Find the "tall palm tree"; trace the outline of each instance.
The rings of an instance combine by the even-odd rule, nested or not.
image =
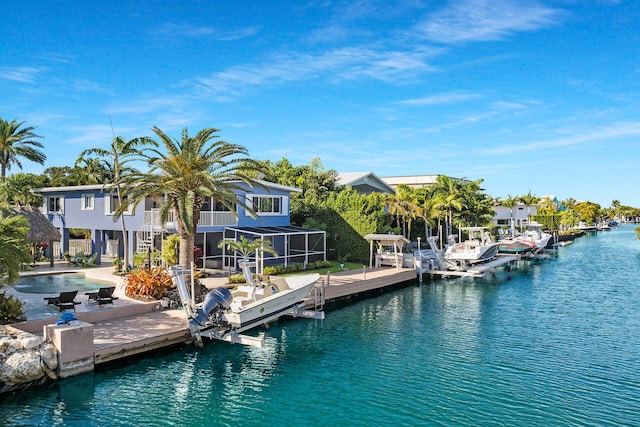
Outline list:
[[[527,194],[520,197],[520,201],[521,201],[527,206],[528,210],[527,222],[531,222],[531,206],[539,202],[540,199],[529,191]]]
[[[418,205],[415,192],[407,185],[399,185],[394,194],[389,194],[386,200],[389,215],[396,217],[396,222],[401,228],[403,235],[409,239],[410,239],[412,221],[421,215],[421,210],[419,205]]]
[[[464,201],[461,197],[461,184],[456,180],[444,175],[437,176],[437,183],[434,190],[434,195],[435,201],[434,208],[443,211],[446,215],[446,221],[445,242],[449,235],[453,233],[453,217],[455,211],[461,211],[464,207]]]
[[[180,237],[179,254],[179,263],[187,269],[193,260],[194,241],[201,210],[208,196],[235,212],[236,206],[241,206],[249,212],[253,212],[244,201],[242,183],[250,186],[261,185],[248,175],[261,169],[256,162],[243,156],[249,155],[245,147],[220,140],[216,140],[218,129],[206,128],[200,131],[192,138],[189,134],[187,128],[183,129],[181,140],[172,139],[156,126],[153,129],[166,153],[152,147],[144,152],[142,158],[148,162],[150,169],[146,173],[135,172],[126,178],[129,200],[134,206],[143,201],[146,196],[162,194],[166,196],[165,201],[160,208],[161,219],[165,222],[170,211],[174,212]],[[122,205],[119,210],[125,210]]]
[[[42,165],[46,159],[46,155],[41,151],[36,148],[43,148],[43,144],[34,139],[43,137],[34,133],[35,127],[21,127],[25,122],[17,122],[16,119],[9,122],[0,117],[0,176],[5,177],[12,164],[16,164],[22,170],[22,164],[19,158],[22,157]]]
[[[505,200],[501,202],[502,206],[506,207],[510,209],[510,216],[511,232],[511,236],[514,236],[515,230],[514,217],[513,212],[513,208],[517,206],[520,200],[521,199],[517,196],[513,196],[509,194],[508,194],[506,199]]]
[[[104,186],[105,189],[111,191],[115,190],[120,208],[113,214],[120,218],[122,230],[124,251],[123,268],[124,273],[128,271],[129,261],[129,256],[128,237],[124,214],[125,209],[120,209],[128,206],[124,199],[126,197],[124,184],[126,179],[136,171],[127,164],[143,154],[141,150],[144,147],[158,147],[156,142],[146,137],[132,139],[128,141],[119,136],[112,139],[109,149],[97,148],[90,148],[81,152],[76,161],[76,166],[83,165],[91,165],[95,166],[96,161],[101,162],[112,177],[112,181]]]

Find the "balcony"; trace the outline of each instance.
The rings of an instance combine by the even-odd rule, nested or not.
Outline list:
[[[220,211],[201,211],[198,225],[203,227],[210,226],[237,226],[237,221],[236,217],[233,212]],[[171,230],[176,230],[176,224],[173,212],[169,212],[167,220],[164,225],[160,220],[160,214],[158,209],[152,209],[152,210],[144,212],[144,224],[148,226]]]

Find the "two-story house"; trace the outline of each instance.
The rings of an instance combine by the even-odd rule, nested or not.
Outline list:
[[[219,268],[236,265],[237,255],[217,247],[221,239],[239,239],[242,234],[248,239],[261,238],[270,240],[278,255],[257,259],[259,273],[264,265],[276,265],[305,264],[313,261],[326,259],[326,239],[324,231],[306,229],[290,225],[290,194],[302,190],[260,180],[261,186],[250,187],[243,183],[239,183],[245,192],[241,195],[256,215],[236,205],[236,214],[213,200],[207,200],[200,214],[195,243],[203,251],[203,262],[206,267]],[[85,185],[85,186],[37,188],[33,191],[43,197],[42,212],[61,233],[60,252],[53,254],[56,258],[69,249],[70,228],[90,229],[92,252],[97,254],[96,263],[100,263],[103,256],[122,257],[124,252],[123,228],[120,219],[113,214],[119,205],[116,194],[105,190],[102,185]],[[160,208],[164,195],[151,196],[135,207],[131,206],[124,216],[129,252],[147,252],[150,248],[161,249],[161,241],[167,234],[177,232],[176,223],[172,215],[163,224],[160,220]]]

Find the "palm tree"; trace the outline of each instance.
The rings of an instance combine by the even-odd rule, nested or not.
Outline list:
[[[445,242],[449,235],[453,233],[452,229],[453,225],[453,215],[454,211],[461,211],[464,207],[464,202],[460,195],[460,183],[454,179],[444,175],[437,176],[437,183],[434,190],[434,196],[435,200],[434,209],[439,210],[446,214],[446,223]],[[441,238],[441,245],[442,243],[442,236]]]
[[[42,148],[42,144],[33,138],[43,138],[34,133],[35,127],[30,126],[19,129],[25,122],[17,122],[16,119],[9,122],[0,117],[0,176],[5,178],[7,170],[10,170],[12,164],[16,164],[22,170],[22,164],[18,157],[23,157],[29,160],[37,163],[43,165],[46,159],[46,155],[35,147]]]
[[[160,207],[160,215],[163,222],[167,219],[170,211],[174,212],[180,237],[179,254],[179,263],[187,269],[193,261],[194,241],[201,209],[208,197],[222,204],[235,213],[236,205],[244,207],[248,212],[253,212],[244,201],[242,183],[252,187],[259,184],[248,174],[261,169],[257,163],[245,157],[249,153],[244,147],[219,140],[213,141],[217,136],[218,129],[208,128],[199,131],[193,138],[189,134],[187,128],[183,129],[180,141],[172,139],[156,126],[153,129],[166,153],[154,148],[144,151],[142,158],[148,162],[150,169],[146,173],[134,172],[124,180],[127,185],[129,198],[127,202],[136,205],[144,201],[147,196],[165,194],[165,201]],[[119,210],[124,211],[125,207],[121,206]]]
[[[501,205],[510,209],[510,214],[511,232],[511,236],[514,236],[515,230],[514,218],[513,213],[513,208],[517,206],[520,200],[520,198],[516,196],[512,196],[508,194],[506,199],[502,202]]]
[[[76,167],[82,164],[95,167],[97,162],[101,162],[106,170],[113,176],[111,183],[105,184],[104,188],[110,191],[115,190],[120,208],[113,214],[120,218],[122,229],[124,253],[123,260],[123,270],[126,274],[129,264],[129,255],[128,238],[124,215],[124,210],[119,209],[127,206],[124,199],[124,183],[128,176],[136,171],[128,166],[128,164],[142,154],[141,148],[146,147],[157,147],[157,143],[149,138],[135,138],[128,141],[119,136],[113,138],[109,149],[95,148],[90,148],[81,152],[76,161]]]
[[[27,235],[29,228],[29,223],[24,217],[12,215],[8,212],[2,211],[0,214],[0,289],[4,284],[11,285],[19,278],[19,273],[21,270],[22,263],[27,263],[33,259],[29,252],[29,244],[27,240]]]
[[[396,217],[396,222],[401,229],[404,236],[410,239],[412,221],[421,215],[421,209],[417,202],[415,194],[409,186],[405,185],[399,185],[394,194],[389,194],[385,201],[388,208],[388,214]]]
[[[531,206],[539,202],[539,198],[531,193],[531,191],[530,191],[525,195],[520,197],[520,201],[521,201],[526,205],[528,209],[528,213],[527,222],[531,222]]]

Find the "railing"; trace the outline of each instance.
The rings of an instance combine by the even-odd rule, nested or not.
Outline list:
[[[69,239],[68,243],[69,247],[68,252],[70,256],[75,256],[81,252],[85,254],[92,254],[92,239]],[[53,241],[52,253],[56,258],[60,256],[61,252],[60,241]]]
[[[231,212],[209,211],[201,211],[198,226],[233,226],[237,225],[237,220],[235,214]],[[175,217],[173,212],[169,212],[166,222],[164,224],[160,221],[159,212],[158,210],[144,211],[144,224],[149,226],[162,228],[175,229]]]

